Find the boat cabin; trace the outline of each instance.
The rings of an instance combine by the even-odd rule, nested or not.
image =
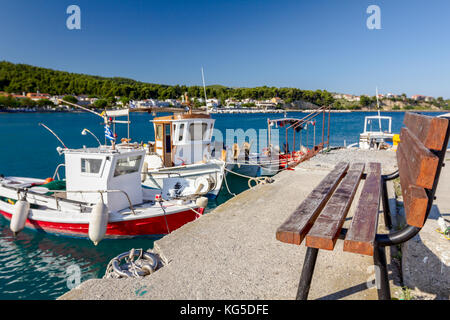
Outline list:
[[[392,118],[387,116],[382,116],[378,115],[376,116],[369,116],[365,117],[364,126],[364,131],[360,134],[359,143],[359,147],[366,150],[371,149],[379,149],[386,145],[386,143],[390,144],[392,142],[394,134],[391,132],[392,122]],[[383,130],[382,124],[387,122],[388,122],[387,130]]]
[[[206,114],[197,114],[187,113],[185,114],[175,114],[170,116],[158,117],[153,119],[155,136],[154,151],[159,157],[161,162],[159,166],[169,167],[196,163],[204,160],[204,156],[208,154],[211,142],[215,120]],[[157,165],[149,163],[150,167],[157,167]]]
[[[102,146],[97,148],[67,149],[63,151],[65,158],[66,184],[67,199],[92,203],[97,203],[103,196],[103,201],[108,207],[110,211],[118,211],[130,206],[130,204],[135,205],[143,202],[143,196],[141,184],[141,175],[142,165],[145,154],[145,150],[141,148],[137,149],[121,148],[118,146],[114,149],[108,147]],[[97,191],[108,191],[101,194]]]
[[[383,133],[383,132],[387,133],[391,133],[392,119],[391,117],[385,116],[367,116],[366,118],[365,116],[364,128],[364,132],[362,133]],[[383,131],[381,126],[383,119],[385,123],[386,119],[388,122],[388,130]],[[374,127],[379,129],[378,130],[374,129],[373,130]]]

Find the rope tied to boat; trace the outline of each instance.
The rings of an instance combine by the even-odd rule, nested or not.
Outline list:
[[[250,189],[256,186],[257,185],[271,183],[274,181],[273,178],[264,176],[258,177],[253,177],[241,174],[231,170],[224,168],[227,172],[231,173],[244,178],[248,179],[248,185]],[[251,184],[256,183],[253,185]]]
[[[162,261],[157,254],[139,249],[134,249],[134,248],[129,251],[120,254],[114,258],[108,263],[104,277],[104,279],[119,278],[142,278],[151,274],[161,267],[163,265]]]

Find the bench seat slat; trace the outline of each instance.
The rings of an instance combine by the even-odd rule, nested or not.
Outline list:
[[[416,136],[407,128],[402,128],[401,130],[399,147],[408,157],[407,168],[413,184],[424,188],[431,189],[433,185],[435,176],[436,175],[439,158],[426,148]]]
[[[448,126],[448,120],[443,118],[434,117],[422,115],[415,113],[411,113],[409,112],[405,114],[404,121],[405,126],[409,128],[414,135],[423,143],[426,148],[434,150],[441,150],[444,146],[445,139]]]
[[[362,176],[364,169],[364,163],[356,163],[351,165],[346,175],[319,216],[306,237],[306,246],[320,249],[333,250],[340,233],[344,221],[352,202]]]
[[[406,221],[410,226],[422,227],[424,223],[427,210],[428,198],[424,188],[417,186],[412,182],[413,178],[411,176],[408,166],[409,159],[403,148],[399,147],[397,151],[397,159],[403,200],[406,217]]]
[[[381,189],[381,163],[369,163],[368,165],[367,176],[359,200],[351,225],[345,239],[343,249],[344,251],[356,253],[373,256],[374,241],[377,232],[379,208]]]
[[[276,233],[276,239],[283,242],[300,245],[307,233],[313,224],[316,218],[345,174],[349,166],[349,162],[340,162],[335,167],[320,183],[297,208],[283,224],[278,229]]]

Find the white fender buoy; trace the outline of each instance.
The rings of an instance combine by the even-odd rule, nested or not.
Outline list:
[[[14,235],[15,236],[21,231],[24,229],[27,218],[29,213],[30,205],[26,200],[22,199],[18,201],[17,201],[15,205],[14,206],[14,212],[12,216],[10,224],[10,228]]]
[[[109,218],[108,207],[102,202],[104,201],[99,201],[93,208],[91,214],[89,224],[89,229],[88,231],[89,239],[96,245],[103,239],[106,233],[106,230]]]
[[[148,172],[148,163],[145,161],[143,164],[143,166],[141,176],[141,182],[144,182],[146,180]]]
[[[206,207],[208,203],[208,198],[206,197],[200,197],[196,199],[196,205],[201,208],[206,208]]]

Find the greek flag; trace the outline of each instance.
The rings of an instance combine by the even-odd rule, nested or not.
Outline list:
[[[114,138],[113,134],[110,129],[108,125],[105,125],[105,136],[107,139],[115,141],[115,136]]]
[[[136,106],[134,102],[135,101],[130,100],[129,104],[129,108],[132,109],[132,108],[136,108]]]

